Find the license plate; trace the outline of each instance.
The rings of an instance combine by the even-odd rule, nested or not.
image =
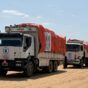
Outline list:
[[[16,65],[17,67],[21,67],[21,63],[16,63]]]
[[[77,61],[72,62],[75,64],[79,64],[81,62]]]

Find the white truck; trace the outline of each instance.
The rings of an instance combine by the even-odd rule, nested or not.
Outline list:
[[[33,73],[37,71],[35,70],[41,70],[41,69],[46,71],[49,72],[57,71],[57,68],[60,63],[60,61],[63,61],[65,57],[65,54],[61,53],[55,52],[52,47],[53,43],[52,36],[53,36],[53,32],[44,28],[42,25],[37,25],[29,23],[27,24],[23,24],[6,26],[5,29],[6,33],[0,33],[0,75],[2,76],[6,75],[7,72],[11,70],[14,71],[23,71],[26,76],[32,76]],[[64,39],[64,37],[62,41],[65,41]],[[63,44],[61,44],[65,46],[65,43]]]
[[[68,65],[72,65],[76,67],[79,66],[81,67],[88,66],[88,45],[84,44],[84,41],[79,40],[75,39],[69,39],[66,44],[66,56],[64,62],[64,68],[67,68]]]

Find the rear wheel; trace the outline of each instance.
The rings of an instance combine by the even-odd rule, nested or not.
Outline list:
[[[44,68],[43,71],[50,73],[53,72],[53,62],[51,60],[49,63],[49,66]]]
[[[32,61],[30,61],[30,62],[26,64],[24,72],[25,76],[28,76],[29,77],[33,75],[34,71],[34,65]]]
[[[67,68],[67,60],[66,56],[63,63],[63,67],[66,68]]]
[[[58,68],[58,64],[57,61],[54,61],[53,64],[53,71],[56,72]]]

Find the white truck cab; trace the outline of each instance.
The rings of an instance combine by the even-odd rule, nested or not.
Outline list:
[[[12,69],[13,70],[20,70],[25,68],[25,65],[28,60],[28,57],[30,60],[30,57],[34,56],[34,51],[35,53],[34,48],[34,37],[32,35],[19,33],[0,33],[0,74],[3,75],[7,73],[7,71]]]
[[[0,33],[0,61],[2,58],[2,60],[6,59],[4,60],[11,60],[23,58],[24,59],[28,57],[30,54],[30,56],[34,56],[34,41],[33,36],[25,34],[17,33]],[[6,57],[8,58],[5,58]]]
[[[67,68],[67,65],[72,65],[77,66],[78,65],[83,67],[84,66],[85,66],[84,60],[85,56],[85,52],[84,45],[83,41],[78,40],[74,39],[72,40],[68,40],[66,44],[66,55],[64,63],[64,68]]]

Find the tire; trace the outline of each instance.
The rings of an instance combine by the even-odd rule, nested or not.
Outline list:
[[[83,68],[84,67],[82,62],[81,64],[80,62],[80,68]]]
[[[88,67],[88,63],[86,63],[86,67]]]
[[[80,67],[83,68],[84,68],[84,65],[86,65],[83,57],[80,61]]]
[[[8,71],[4,69],[0,69],[0,76],[6,76],[7,72]]]
[[[52,71],[53,73],[53,62],[51,60],[49,63],[49,66],[45,68],[44,67],[45,72],[51,73]]]
[[[53,64],[53,70],[55,73],[58,69],[58,65],[57,61],[54,61]]]
[[[26,64],[24,72],[25,76],[30,77],[33,75],[34,71],[34,65],[32,61],[30,61],[30,62]]]
[[[64,69],[67,68],[67,58],[65,57],[63,65]]]

